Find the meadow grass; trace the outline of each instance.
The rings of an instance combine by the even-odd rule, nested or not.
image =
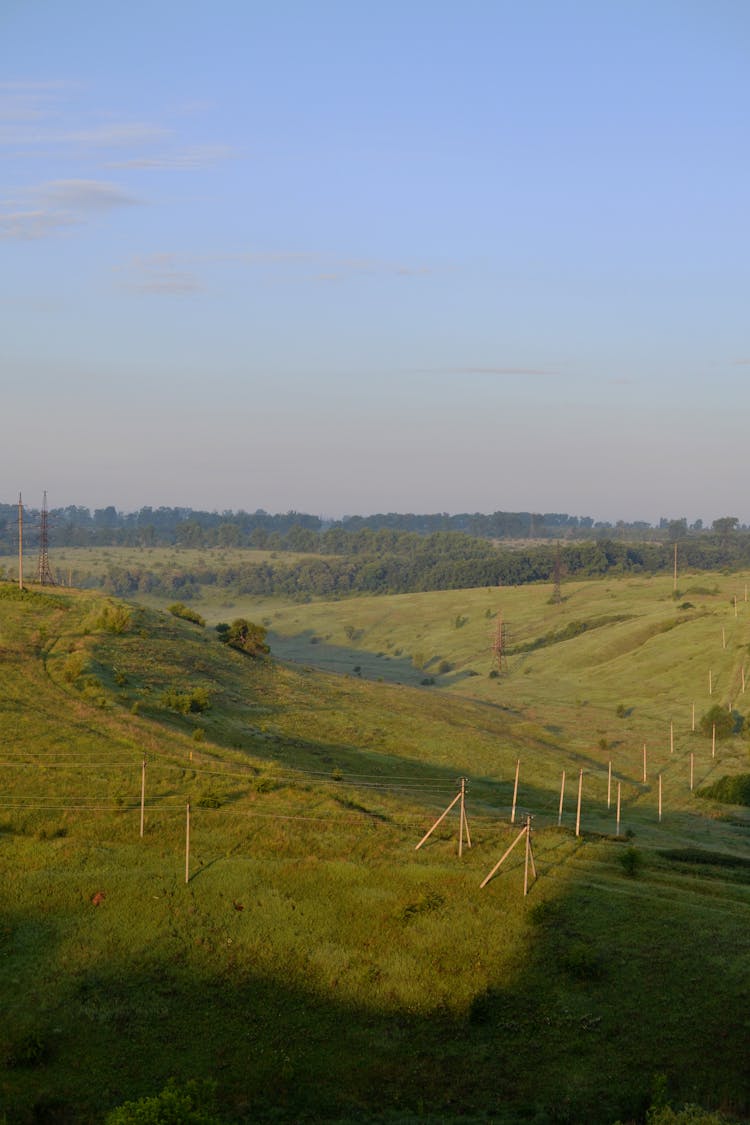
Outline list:
[[[750,882],[747,811],[696,798],[689,788],[687,754],[695,753],[697,780],[747,770],[747,740],[735,736],[712,751],[681,717],[674,754],[662,718],[708,660],[726,683],[741,656],[747,618],[729,609],[730,577],[716,576],[719,589],[689,610],[676,608],[666,583],[650,580],[582,584],[559,609],[546,604],[548,590],[480,591],[274,608],[274,653],[285,635],[306,654],[330,642],[302,648],[300,624],[345,648],[347,623],[364,630],[357,651],[430,646],[456,665],[487,643],[487,611],[501,598],[523,644],[572,621],[629,615],[515,659],[499,679],[468,677],[430,688],[321,671],[308,662],[255,661],[220,644],[213,633],[154,610],[70,590],[16,592],[0,586],[3,739],[0,808],[2,1055],[0,1102],[11,1123],[41,1120],[98,1121],[118,1102],[160,1089],[168,1077],[214,1077],[228,1120],[455,1120],[611,1122],[643,1116],[657,1072],[667,1074],[672,1095],[744,1113],[750,1103],[747,1072]],[[467,807],[473,846],[458,859],[455,809],[420,851],[414,846],[453,797],[460,773],[470,776]],[[529,814],[538,878],[523,898],[523,846],[517,847],[485,890],[479,887]],[[187,715],[168,707],[169,690],[208,692],[209,710]],[[663,820],[658,822],[654,771],[644,785],[640,770],[644,730],[664,787]],[[624,791],[620,839],[607,801],[608,761]],[[573,835],[578,770],[584,769],[582,833]],[[508,823],[516,760],[521,762],[516,826]],[[144,836],[139,835],[142,761],[147,760]],[[557,826],[561,769],[568,777],[562,828]],[[189,880],[185,881],[187,804],[191,830]],[[736,646],[722,648],[722,623]]]

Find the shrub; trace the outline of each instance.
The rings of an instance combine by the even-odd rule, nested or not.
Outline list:
[[[204,627],[206,623],[204,618],[196,611],[188,607],[181,602],[177,602],[167,607],[168,611],[172,615]]]
[[[223,623],[216,626],[220,641],[230,646],[255,657],[267,654],[270,650],[265,641],[267,631],[264,626],[249,621],[243,618],[237,618],[229,626]],[[318,643],[316,638],[314,642],[311,637],[311,643]]]
[[[750,806],[750,774],[740,774],[733,776],[723,776],[713,784],[696,790],[696,796],[712,799],[726,803],[746,806]]]
[[[202,713],[210,708],[210,696],[208,690],[203,687],[197,687],[188,692],[181,692],[176,689],[169,689],[161,696],[161,703],[165,708],[176,711],[185,715],[192,713]]]
[[[642,856],[635,847],[629,846],[619,857],[619,861],[626,876],[634,878],[639,874],[642,866]]]
[[[221,1125],[219,1117],[215,1113],[215,1084],[191,1080],[180,1087],[175,1079],[171,1079],[159,1094],[127,1102],[110,1112],[105,1119],[105,1125],[181,1125]]]
[[[743,716],[738,711],[730,711],[716,703],[701,717],[699,726],[702,734],[711,738],[714,726],[717,739],[723,740],[741,732],[745,721]]]
[[[132,611],[126,606],[121,604],[107,603],[99,611],[91,615],[85,623],[88,629],[101,630],[116,634],[122,634],[129,628],[132,618]]]
[[[87,669],[88,661],[86,654],[81,651],[74,651],[66,657],[63,667],[63,677],[68,683],[72,683]]]

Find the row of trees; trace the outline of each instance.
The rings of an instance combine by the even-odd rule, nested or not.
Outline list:
[[[236,594],[334,597],[358,593],[399,593],[554,581],[557,572],[573,577],[595,577],[609,574],[670,573],[673,565],[672,549],[659,544],[630,544],[607,540],[510,550],[461,535],[441,534],[419,537],[407,534],[379,552],[289,559],[281,556],[256,562],[249,560],[240,564],[223,564],[218,560],[189,567],[111,566],[103,578],[77,570],[73,575],[75,585],[103,586],[108,593],[124,596],[138,592],[188,600],[199,597],[202,586],[219,586]],[[727,566],[750,567],[750,536],[738,536],[728,549],[718,538],[691,541],[680,547],[681,565],[694,570],[711,570]]]
[[[112,506],[92,511],[75,505],[49,512],[49,541],[51,546],[121,545],[125,546],[242,547],[315,552],[320,554],[359,553],[372,550],[368,540],[374,535],[384,537],[410,533],[421,537],[442,533],[458,533],[487,540],[584,539],[602,537],[629,540],[672,540],[698,536],[704,531],[701,520],[688,527],[687,520],[661,520],[657,529],[645,522],[595,523],[591,517],[579,517],[561,513],[497,512],[490,514],[403,514],[393,513],[346,517],[338,521],[325,521],[320,517],[293,511],[273,515],[261,509],[254,512],[208,512],[176,507],[144,508],[132,513],[120,513]],[[17,505],[0,504],[0,551],[12,552],[17,540]],[[26,514],[29,531],[39,524],[39,513],[29,508]],[[729,521],[735,529],[739,521],[731,516],[714,521],[714,528]],[[353,546],[364,541],[366,547]]]

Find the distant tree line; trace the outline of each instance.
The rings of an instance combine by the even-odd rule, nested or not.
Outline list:
[[[609,574],[623,575],[671,573],[674,555],[669,545],[654,543],[635,545],[607,539],[563,545],[539,544],[520,549],[505,548],[455,532],[424,535],[372,532],[368,549],[355,553],[285,558],[282,554],[255,561],[250,551],[245,562],[223,562],[213,555],[198,564],[149,566],[147,558],[142,565],[110,566],[104,577],[73,571],[75,585],[101,586],[109,593],[122,596],[143,593],[189,601],[200,596],[202,586],[217,586],[239,595],[276,595],[304,600],[313,597],[340,597],[355,594],[386,594],[475,587],[491,587],[553,581],[558,564],[569,578],[598,577]],[[715,536],[688,541],[680,546],[681,565],[695,571],[750,566],[750,534],[736,534],[728,544]]]
[[[49,546],[179,546],[187,548],[233,547],[329,554],[360,554],[373,552],[372,534],[431,536],[440,533],[457,533],[485,540],[578,540],[610,538],[619,541],[672,541],[706,535],[701,520],[689,526],[686,519],[661,519],[657,528],[643,521],[609,523],[563,513],[510,512],[446,514],[414,514],[382,513],[366,516],[352,515],[336,521],[294,511],[275,515],[260,509],[252,513],[241,511],[208,512],[179,507],[144,507],[135,512],[123,513],[110,506],[92,511],[85,507],[70,506],[49,511]],[[11,553],[17,544],[17,505],[0,503],[0,552]],[[30,535],[39,524],[39,512],[28,507],[25,518]],[[732,522],[735,530],[738,522],[734,517],[721,517]],[[374,549],[389,540],[382,538]]]

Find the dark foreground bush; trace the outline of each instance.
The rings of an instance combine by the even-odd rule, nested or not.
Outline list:
[[[190,1081],[181,1086],[172,1078],[159,1094],[126,1103],[107,1114],[104,1125],[222,1125],[215,1111],[215,1087],[214,1083]]]
[[[712,785],[702,787],[696,790],[696,795],[703,798],[713,799],[721,802],[738,805],[750,806],[750,774],[741,774],[733,776],[724,776]]]

